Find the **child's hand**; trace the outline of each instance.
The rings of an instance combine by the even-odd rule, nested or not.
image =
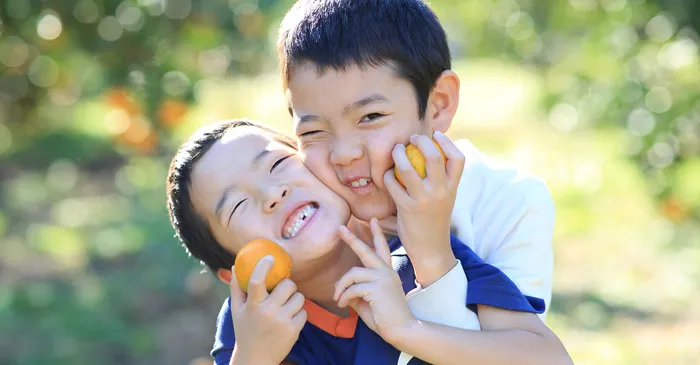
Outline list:
[[[232,269],[233,276],[230,283],[232,319],[236,338],[236,343],[233,355],[234,363],[249,364],[280,364],[289,353],[297,340],[300,332],[306,322],[307,314],[302,308],[304,303],[304,296],[298,292],[295,284],[287,278],[281,282],[268,294],[265,285],[265,279],[273,263],[272,257],[268,256],[257,263],[251,275],[247,295],[240,287]]]
[[[411,312],[408,306],[399,276],[392,268],[389,247],[377,220],[373,218],[370,222],[375,252],[344,226],[340,230],[340,236],[358,256],[365,267],[356,267],[347,272],[336,284],[333,298],[341,308],[350,305],[359,315],[369,328],[376,332],[386,341],[390,343],[416,319]]]
[[[395,202],[397,207],[397,224],[398,234],[413,264],[417,280],[422,286],[428,286],[449,271],[456,263],[450,244],[450,222],[458,185],[464,168],[465,157],[447,136],[439,132],[434,132],[434,139],[440,146],[447,160],[446,167],[439,151],[427,135],[413,135],[410,142],[417,146],[425,158],[427,176],[422,180],[409,161],[403,145],[397,145],[392,152],[392,156],[407,188],[399,185],[392,168],[384,175],[384,183]]]

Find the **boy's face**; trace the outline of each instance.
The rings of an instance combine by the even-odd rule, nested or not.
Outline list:
[[[289,253],[293,266],[292,278],[309,270],[309,264],[343,247],[339,242],[337,231],[340,225],[348,223],[350,212],[345,201],[322,183],[305,167],[295,150],[276,141],[268,134],[255,127],[239,127],[231,130],[212,146],[193,167],[190,191],[192,204],[201,217],[205,219],[217,241],[230,251],[236,253],[250,240],[263,238],[275,241]]]
[[[396,207],[384,185],[383,176],[394,164],[391,153],[396,143],[406,144],[412,134],[431,134],[433,129],[429,106],[425,120],[420,120],[414,87],[407,81],[398,77],[390,66],[370,67],[349,67],[343,71],[327,70],[320,75],[312,63],[293,69],[286,95],[292,112],[301,155],[307,167],[322,181],[348,202],[353,215],[366,222],[373,217],[383,219],[396,213]]]

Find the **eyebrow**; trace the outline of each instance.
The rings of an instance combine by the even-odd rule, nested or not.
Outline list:
[[[342,114],[345,115],[349,114],[352,111],[373,103],[384,102],[389,101],[386,97],[380,94],[372,94],[353,103],[346,105],[343,110]],[[314,121],[320,118],[316,115],[304,115],[299,118],[298,124],[302,124],[308,122]],[[291,107],[289,107],[290,114],[293,115]]]
[[[343,111],[343,115],[346,115],[352,111],[373,103],[385,102],[389,100],[381,94],[372,94],[344,107]]]
[[[231,192],[237,188],[235,186],[231,186],[226,188],[222,194],[216,206],[215,211],[216,217],[220,218],[223,208]],[[254,169],[258,168],[261,161],[264,157],[268,155],[271,151],[267,149],[264,149],[254,157],[251,168]]]

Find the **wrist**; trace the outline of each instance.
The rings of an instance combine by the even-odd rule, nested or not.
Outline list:
[[[415,272],[416,280],[423,288],[426,288],[447,274],[458,262],[453,252],[451,251],[444,253],[435,252],[418,255],[414,258],[409,255]]]
[[[230,363],[230,365],[279,365],[280,362],[275,361],[270,359],[260,358],[255,358],[252,354],[248,354],[245,350],[241,350],[237,343],[235,344]]]
[[[414,347],[415,344],[421,342],[421,333],[425,331],[425,322],[419,319],[414,317],[411,321],[407,322],[406,325],[399,330],[394,332],[391,336],[386,336],[389,338],[385,338],[385,341],[400,351],[410,353],[410,349]]]

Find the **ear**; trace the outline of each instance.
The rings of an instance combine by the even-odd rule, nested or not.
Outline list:
[[[456,73],[450,70],[445,70],[438,78],[429,96],[426,112],[426,118],[431,124],[433,129],[445,133],[449,128],[456,113],[459,102],[459,97],[460,81]]]
[[[217,270],[216,274],[219,280],[223,282],[229,286],[232,278],[232,274],[231,270],[223,269],[221,268]]]

